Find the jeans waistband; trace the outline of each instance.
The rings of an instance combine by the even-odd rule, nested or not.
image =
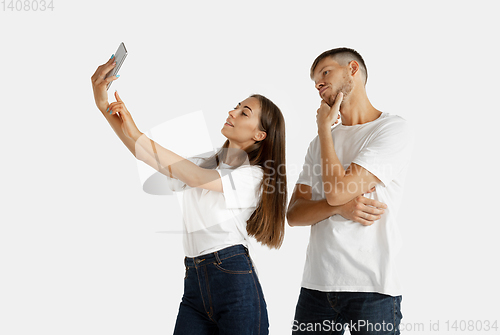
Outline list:
[[[240,254],[244,253],[248,255],[248,250],[244,245],[239,244],[225,248],[215,252],[199,256],[193,258],[189,257],[185,257],[184,262],[186,266],[190,266],[192,267],[201,265],[205,263],[211,263],[215,262],[220,263],[224,259]]]

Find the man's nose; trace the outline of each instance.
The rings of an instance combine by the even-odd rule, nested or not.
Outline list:
[[[322,82],[318,82],[317,84],[316,82],[315,88],[316,86],[317,90],[320,90],[323,86],[324,88],[324,83]]]

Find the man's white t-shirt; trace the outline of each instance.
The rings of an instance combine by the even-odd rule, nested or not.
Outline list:
[[[176,179],[168,178],[169,187],[176,192],[182,192],[182,208],[184,236],[183,240],[185,255],[189,257],[195,257],[220,250],[230,246],[240,244],[249,247],[249,238],[246,228],[248,220],[255,209],[260,199],[260,185],[263,175],[262,167],[254,165],[243,165],[235,169],[222,162],[216,170],[222,178],[223,193],[195,187],[190,187],[181,181]],[[189,160],[198,165],[203,162],[203,158],[189,158]]]
[[[381,180],[375,191],[364,196],[386,203],[388,207],[380,219],[370,226],[364,226],[359,223],[346,219],[339,215],[334,215],[311,226],[311,231],[302,283],[302,287],[322,291],[341,291],[376,292],[393,296],[402,295],[395,267],[395,257],[401,245],[399,229],[396,219],[403,191],[404,180],[411,156],[414,138],[413,133],[406,120],[398,116],[382,113],[378,119],[368,123],[350,126],[338,125],[331,130],[336,153],[345,170],[352,162],[363,167]],[[319,137],[311,141],[305,159],[303,169],[296,184],[304,184],[312,187],[312,200],[325,199],[321,173],[321,155]]]

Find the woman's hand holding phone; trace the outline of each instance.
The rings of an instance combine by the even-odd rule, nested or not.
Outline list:
[[[106,75],[116,66],[116,63],[113,55],[107,62],[99,66],[91,78],[94,96],[95,102],[97,106],[101,112],[105,112],[109,105],[108,100],[107,87],[109,83],[119,78],[116,76],[111,76],[105,79]]]

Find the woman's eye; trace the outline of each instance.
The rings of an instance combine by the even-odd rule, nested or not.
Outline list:
[[[245,112],[242,112],[243,115],[248,116]]]
[[[329,71],[324,71],[323,74],[326,75],[327,75]]]

